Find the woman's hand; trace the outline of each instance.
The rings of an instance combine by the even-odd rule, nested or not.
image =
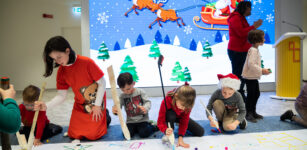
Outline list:
[[[101,120],[102,116],[102,112],[101,108],[102,110],[101,106],[94,106],[92,107],[92,111],[93,117],[92,115],[92,120],[95,120],[97,122]]]
[[[189,144],[185,143],[184,144],[183,137],[181,136],[179,136],[178,141],[177,147],[180,146],[185,147],[183,148],[188,148],[191,146]]]
[[[257,19],[259,20],[255,21],[253,25],[256,29],[262,25],[263,20],[261,19]]]
[[[12,85],[10,85],[9,89],[5,90],[1,88],[0,89],[0,93],[2,97],[3,101],[4,100],[8,98],[10,98],[14,99],[15,97],[16,91],[14,90],[14,86]]]

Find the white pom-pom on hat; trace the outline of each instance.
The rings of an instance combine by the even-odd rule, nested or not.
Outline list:
[[[231,73],[230,73],[227,75],[217,74],[218,79],[220,80],[218,86],[220,89],[224,87],[228,87],[233,89],[234,90],[239,90],[241,82],[239,78],[235,75]]]

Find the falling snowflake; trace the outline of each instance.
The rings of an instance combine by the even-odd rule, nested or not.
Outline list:
[[[184,32],[187,34],[191,34],[192,32],[193,27],[192,29],[190,25],[187,26],[185,26]]]
[[[272,14],[268,14],[266,18],[266,19],[269,23],[274,21],[274,16]]]
[[[258,1],[259,4],[262,3],[262,0],[254,0],[253,3],[253,5],[256,5]]]
[[[98,17],[97,20],[100,21],[101,24],[109,22],[108,21],[109,16],[105,14],[107,13],[103,12],[102,14],[100,13],[98,13]]]

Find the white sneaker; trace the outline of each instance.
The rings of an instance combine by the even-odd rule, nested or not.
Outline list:
[[[169,143],[170,142],[168,137],[165,135],[162,137],[162,142],[165,143]]]

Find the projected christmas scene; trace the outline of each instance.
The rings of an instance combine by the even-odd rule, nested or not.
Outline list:
[[[158,58],[162,53],[164,60],[161,69],[163,79],[165,86],[175,86],[180,85],[187,81],[192,85],[216,84],[218,81],[216,74],[226,74],[231,72],[231,65],[227,53],[227,47],[229,38],[228,31],[227,18],[241,0],[197,0],[193,1],[189,0],[134,0],[136,1],[128,0],[117,1],[107,0],[102,1],[96,0],[89,0],[89,7],[90,49],[90,56],[102,69],[106,73],[106,69],[109,65],[113,65],[116,77],[121,72],[130,71],[137,82],[136,86],[142,87],[149,86],[161,86],[157,63]],[[265,32],[265,46],[259,47],[265,66],[275,72],[275,53],[272,45],[274,41],[274,0],[260,1],[252,1],[252,15],[246,18],[250,24],[259,19],[263,20],[263,25],[259,28]],[[275,76],[262,76],[260,82],[275,82]],[[182,68],[174,72],[174,68],[178,62]]]

